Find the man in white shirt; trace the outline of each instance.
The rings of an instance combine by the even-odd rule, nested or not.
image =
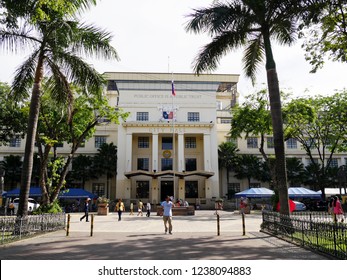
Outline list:
[[[165,235],[169,229],[169,234],[172,234],[172,207],[174,207],[174,205],[170,199],[170,198],[171,197],[167,196],[165,201],[162,203],[163,209],[163,218],[165,229]],[[167,227],[167,222],[169,225],[169,227]]]

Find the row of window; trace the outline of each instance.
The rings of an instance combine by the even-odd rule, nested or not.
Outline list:
[[[171,137],[162,137],[162,150],[172,150],[173,148],[173,138]],[[138,148],[149,148],[150,146],[150,142],[149,137],[138,137]],[[189,149],[193,149],[196,148],[196,137],[185,137],[185,148]]]
[[[185,161],[185,171],[193,171],[197,170],[197,162],[196,158],[186,158]],[[137,161],[137,170],[140,170],[149,171],[149,158],[138,158]],[[173,159],[171,158],[162,158],[161,161],[161,171],[169,170],[173,170]]]
[[[248,137],[247,140],[247,148],[252,149],[258,148],[258,138],[256,137]],[[289,138],[286,142],[287,149],[297,149],[298,147],[298,142],[297,140],[293,138]],[[273,137],[267,137],[267,141],[266,141],[268,150],[269,149],[273,149],[274,147],[274,141]],[[311,140],[307,140],[310,147],[313,146],[313,141]]]
[[[100,148],[102,145],[103,144],[107,142],[107,136],[95,136],[95,148]],[[12,138],[9,142],[9,147],[15,147],[19,148],[21,145],[21,141],[22,139],[18,137],[14,137],[16,138]],[[57,143],[55,146],[59,148],[61,148],[65,145],[62,143]],[[83,143],[81,143],[80,147],[84,147],[85,145],[84,141]]]
[[[149,181],[137,181],[136,184],[136,198],[145,198],[149,199],[149,195],[150,183]],[[198,193],[198,181],[185,181],[185,198],[199,198]]]
[[[200,113],[198,112],[188,112],[187,117],[187,121],[190,122],[199,122],[200,120]],[[136,115],[136,121],[149,121],[149,112],[137,112]],[[170,117],[169,119],[171,119]]]

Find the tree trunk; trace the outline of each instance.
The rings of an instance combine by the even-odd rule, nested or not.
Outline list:
[[[18,209],[17,216],[28,216],[28,201],[30,189],[33,164],[34,148],[38,121],[40,109],[41,88],[41,84],[43,76],[43,53],[41,53],[38,62],[35,75],[35,79],[31,98],[29,115],[28,122],[28,127],[26,135],[26,141],[21,180],[19,203]]]
[[[269,36],[264,36],[264,40],[266,56],[266,61],[267,79],[269,95],[271,115],[272,119],[274,142],[275,158],[276,166],[275,164],[276,175],[275,173],[276,179],[275,184],[277,185],[278,193],[279,193],[280,211],[281,214],[289,215],[288,189],[287,180],[285,154],[284,139],[283,126],[281,105],[281,101],[278,78],[276,68],[275,62],[273,58],[271,45]]]

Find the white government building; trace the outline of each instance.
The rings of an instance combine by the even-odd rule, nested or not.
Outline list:
[[[105,178],[94,179],[86,183],[85,189],[100,196],[105,195],[111,199],[122,198],[127,204],[132,200],[141,199],[156,204],[163,200],[166,195],[185,200],[192,204],[199,203],[208,207],[212,206],[216,198],[225,197],[230,190],[238,192],[249,187],[247,179],[239,180],[232,176],[227,187],[226,172],[218,168],[218,145],[227,141],[232,141],[228,135],[231,119],[230,108],[238,103],[237,86],[239,75],[225,74],[206,74],[198,76],[186,73],[158,73],[108,72],[104,74],[108,80],[107,93],[110,104],[131,113],[127,120],[118,124],[99,125],[95,134],[84,146],[78,149],[77,154],[95,155],[101,144],[113,142],[118,148],[117,176],[108,185]],[[236,143],[241,153],[260,155],[258,148],[260,140],[257,136],[244,139],[237,139]],[[9,146],[0,146],[0,162],[7,154],[23,155],[25,140],[16,138]],[[294,139],[289,139],[286,144],[287,155],[301,159],[304,164],[310,162],[305,152]],[[333,159],[332,165],[338,166],[346,164],[345,154]],[[68,143],[57,149],[60,156],[69,153]],[[274,154],[270,135],[265,150],[268,154]],[[251,181],[251,187],[268,186],[262,182]],[[172,81],[174,81],[175,97],[172,93]]]

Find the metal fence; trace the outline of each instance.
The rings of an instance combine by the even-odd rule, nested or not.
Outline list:
[[[262,230],[300,244],[302,246],[318,252],[326,254],[335,259],[347,259],[347,224],[340,222],[334,222],[333,217],[319,212],[307,212],[303,214],[298,214],[294,213],[289,216],[270,211],[263,211],[263,221],[261,226]]]
[[[31,215],[24,217],[20,217],[10,216],[0,217],[0,227],[1,233],[0,240],[0,244],[8,243],[27,237],[37,234],[59,230],[64,229],[66,221],[65,213],[61,213],[59,214],[49,214],[35,215]]]

